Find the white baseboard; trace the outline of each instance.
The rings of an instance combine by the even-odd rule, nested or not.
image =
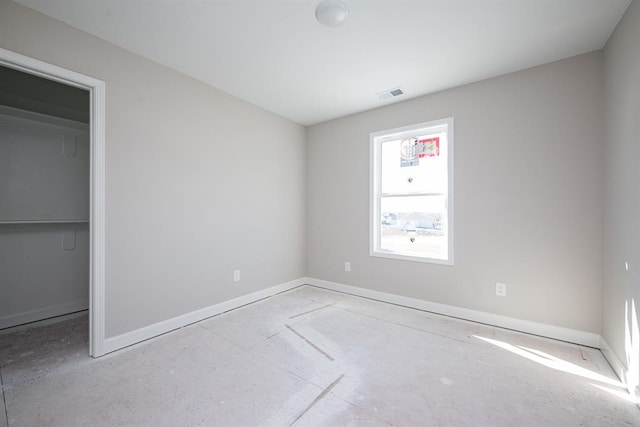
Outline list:
[[[620,380],[627,388],[628,393],[634,398],[636,403],[640,408],[640,388],[631,385],[629,379],[630,374],[628,365],[622,361],[603,337],[600,337],[600,350],[613,369]]]
[[[205,319],[303,285],[309,285],[335,291],[439,314],[541,336],[601,349],[603,354],[622,381],[626,383],[627,368],[600,335],[586,332],[474,310],[407,297],[309,277],[298,279],[220,303],[107,339],[104,344],[105,354],[127,347]],[[0,318],[0,326],[3,318]]]
[[[569,342],[596,348],[600,348],[600,336],[597,334],[540,323],[479,311],[412,298],[392,294],[313,278],[306,278],[306,283],[318,287],[390,303],[453,317],[485,324]]]
[[[627,367],[620,359],[612,349],[603,337],[600,337],[600,349],[602,353],[609,363],[621,381],[626,384]]]
[[[88,309],[89,305],[88,299],[71,302],[51,307],[47,307],[9,315],[0,317],[0,329],[2,329],[49,318],[71,313]]]
[[[305,279],[301,278],[246,295],[185,314],[113,337],[105,339],[104,346],[104,354],[118,350],[191,324],[222,313],[257,301],[294,288],[305,284]]]

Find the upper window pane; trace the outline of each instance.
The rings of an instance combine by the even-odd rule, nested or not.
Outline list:
[[[383,194],[389,194],[412,193],[416,194],[433,193],[445,193],[447,189],[447,180],[441,177],[446,177],[447,163],[447,147],[446,132],[381,142],[381,190]]]

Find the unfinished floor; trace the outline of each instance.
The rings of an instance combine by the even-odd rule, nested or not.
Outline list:
[[[0,426],[258,426],[340,426],[344,425],[403,426],[640,426],[640,409],[625,398],[624,390],[599,350],[545,339],[378,302],[308,286],[303,286],[97,359],[88,358],[87,317],[82,316],[55,323],[0,334],[0,375],[6,412],[0,415]]]

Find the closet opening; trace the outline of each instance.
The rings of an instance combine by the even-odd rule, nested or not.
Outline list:
[[[85,89],[73,87],[0,65],[0,295],[0,327],[13,342],[7,343],[35,353],[56,343],[78,346],[84,350],[88,344],[89,275],[90,147],[90,93]]]
[[[104,346],[104,82],[0,48],[0,296],[0,334],[24,335],[37,355],[39,341],[45,342],[51,333],[60,334],[59,339],[82,345],[91,356],[98,357],[105,353]],[[36,329],[44,332],[38,338]]]

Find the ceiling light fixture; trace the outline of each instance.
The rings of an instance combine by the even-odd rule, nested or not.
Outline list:
[[[315,15],[318,22],[326,26],[335,27],[343,23],[349,14],[349,10],[344,2],[340,0],[322,0],[316,8]]]

